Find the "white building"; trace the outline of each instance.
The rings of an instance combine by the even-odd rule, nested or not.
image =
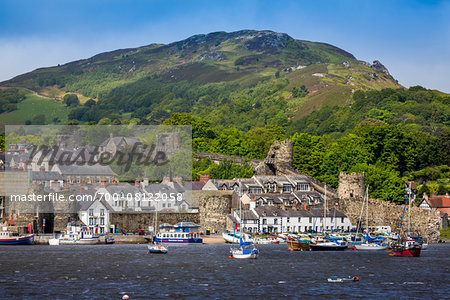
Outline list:
[[[99,234],[108,233],[113,231],[110,224],[110,215],[114,210],[105,200],[98,200],[86,202],[86,201],[78,203],[80,206],[78,212],[78,216],[81,221],[88,227],[91,232]]]
[[[314,231],[319,232],[336,230],[341,231],[348,231],[352,228],[349,218],[339,210],[328,210],[325,218],[323,211],[311,210],[287,210],[279,209],[273,206],[260,206],[258,207],[251,207],[250,210],[235,211],[233,220],[242,226],[243,231],[251,233],[259,232],[262,233],[271,233],[292,232],[296,233],[305,232],[310,232]]]

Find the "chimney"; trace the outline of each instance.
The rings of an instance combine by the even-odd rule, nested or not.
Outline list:
[[[182,177],[178,176],[175,176],[174,178],[174,182],[178,183],[180,186],[183,186]]]
[[[51,188],[56,192],[60,191],[60,186],[61,188],[59,181],[55,180],[53,181],[51,181],[50,184]]]
[[[256,201],[254,199],[251,199],[250,203],[249,201],[249,208],[251,209],[255,209],[256,207]]]
[[[106,178],[102,177],[101,179],[100,186],[101,188],[105,188],[106,184]]]
[[[210,177],[210,175],[208,174],[200,174],[200,180],[201,182],[205,182],[205,183],[209,181]]]
[[[161,184],[163,184],[167,185],[170,181],[170,177],[166,176],[164,176],[162,181]]]

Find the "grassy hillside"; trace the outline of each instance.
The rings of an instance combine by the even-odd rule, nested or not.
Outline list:
[[[44,124],[63,124],[67,122],[67,116],[69,109],[60,102],[39,97],[30,93],[26,95],[25,99],[17,104],[17,110],[10,112],[0,114],[0,120],[2,124],[8,124],[12,125],[21,124],[25,124],[26,120],[32,121],[38,115],[45,115]],[[56,123],[56,118],[59,120]]]

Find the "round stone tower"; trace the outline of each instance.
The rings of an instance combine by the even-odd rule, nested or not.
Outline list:
[[[338,196],[339,199],[363,199],[365,191],[365,173],[355,173],[347,174],[341,171],[339,175]]]

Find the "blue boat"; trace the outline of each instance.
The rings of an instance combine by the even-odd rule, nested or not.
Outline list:
[[[34,245],[34,234],[23,235],[19,235],[15,236],[10,234],[8,231],[4,230],[0,232],[0,245]]]
[[[202,244],[203,240],[199,232],[196,230],[201,226],[191,222],[181,222],[170,228],[165,224],[161,225],[160,228],[165,228],[165,230],[157,233],[154,237],[154,242],[158,243],[173,244]]]

